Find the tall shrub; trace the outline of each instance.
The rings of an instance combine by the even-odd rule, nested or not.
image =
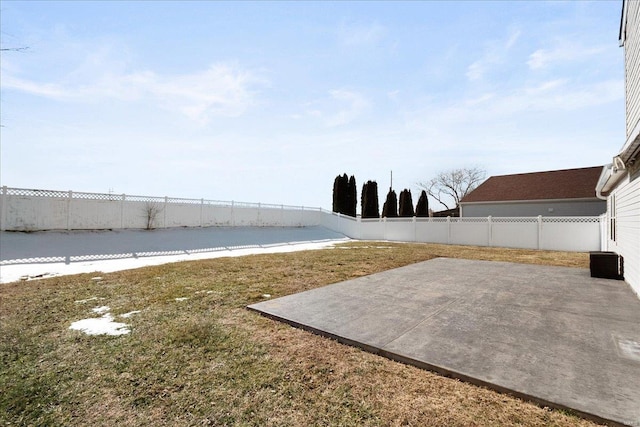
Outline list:
[[[355,178],[352,174],[348,181],[345,203],[345,211],[343,213],[352,217],[356,217],[357,213],[357,191]]]
[[[415,212],[416,217],[428,217],[429,215],[429,210],[427,194],[425,190],[422,190],[422,191],[416,206],[416,214]]]
[[[379,210],[378,191],[377,182],[373,181],[367,181],[363,186],[361,197],[361,218],[380,218]]]
[[[414,217],[414,211],[411,192],[407,189],[405,189],[400,193],[399,204],[399,217]]]
[[[382,216],[390,218],[398,216],[397,205],[397,196],[395,192],[390,188],[386,198],[386,200],[383,206],[383,211]]]
[[[333,212],[342,213],[344,204],[344,200],[346,193],[348,182],[346,173],[343,175],[339,175],[335,178],[334,182],[333,191]]]
[[[355,178],[354,176],[348,177],[346,173],[345,174],[337,176],[334,181],[333,192],[333,212],[335,212],[355,217],[356,215],[357,194]]]

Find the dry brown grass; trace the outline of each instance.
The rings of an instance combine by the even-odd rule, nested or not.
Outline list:
[[[9,284],[0,287],[0,356],[0,423],[6,425],[253,425],[257,426],[352,425],[389,426],[588,425],[592,423],[559,411],[551,411],[520,400],[376,356],[288,326],[246,310],[246,305],[262,300],[265,293],[276,297],[441,256],[587,267],[589,255],[585,254],[429,245],[358,242],[327,250],[185,262],[103,275],[102,282],[90,281],[92,274],[62,277],[33,282]],[[132,334],[118,337],[89,336],[67,329],[72,321],[91,316],[87,313],[94,305],[109,305],[114,315],[139,309],[143,312],[126,320],[132,327]],[[93,297],[102,298],[93,305],[74,302]],[[179,303],[177,297],[188,297]]]

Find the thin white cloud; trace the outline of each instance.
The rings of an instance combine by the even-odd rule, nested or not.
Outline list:
[[[372,109],[372,103],[364,94],[351,90],[342,88],[330,90],[327,96],[304,104],[304,108],[305,116],[318,121],[328,127],[332,128],[347,125],[359,118],[364,114]],[[290,117],[296,119],[303,118],[299,114],[295,114]]]
[[[362,94],[356,92],[343,89],[339,89],[335,90],[331,90],[330,95],[332,99],[337,105],[337,112],[330,114],[326,117],[326,124],[331,127],[339,126],[347,124],[353,121],[370,108],[371,104]]]
[[[485,48],[481,57],[469,65],[467,69],[466,76],[471,82],[483,79],[486,73],[487,73],[496,66],[504,63],[509,52],[517,42],[521,34],[521,30],[512,30],[505,40],[491,41]]]
[[[255,93],[251,88],[257,83],[265,82],[250,72],[240,70],[225,64],[214,64],[204,71],[196,73],[172,77],[153,76],[147,86],[149,92],[162,101],[166,109],[173,106],[190,118],[197,121],[205,121],[211,116],[238,116],[244,113],[247,109],[256,104]]]
[[[56,99],[61,101],[94,102],[107,98],[131,101],[151,101],[170,111],[176,111],[195,121],[204,123],[214,116],[236,117],[242,114],[257,103],[255,88],[266,83],[263,78],[250,71],[243,70],[236,66],[224,63],[216,63],[202,71],[178,75],[161,75],[152,71],[145,71],[125,73],[107,73],[88,82],[83,83],[57,82],[41,83],[9,75],[4,75],[2,81],[3,88],[17,90],[39,96]]]
[[[560,42],[555,47],[539,49],[530,54],[527,64],[531,70],[535,70],[546,69],[560,63],[585,61],[610,49],[604,46],[584,46],[571,42]]]
[[[342,43],[348,46],[360,46],[376,44],[384,38],[387,32],[385,27],[376,22],[366,24],[342,24],[338,31],[338,35]]]
[[[425,109],[408,114],[407,125],[414,128],[421,128],[436,125],[445,129],[450,126],[458,126],[470,123],[482,123],[486,124],[534,112],[543,112],[549,114],[556,112],[571,112],[618,101],[624,96],[624,81],[615,79],[602,81],[587,85],[577,85],[566,79],[553,79],[533,85],[526,86],[501,93],[496,92],[486,93],[479,96],[464,98],[448,105],[438,105],[434,104]]]
[[[528,110],[549,112],[558,111],[574,111],[604,104],[621,99],[624,93],[624,82],[620,80],[608,80],[587,85],[572,85],[567,79],[557,79],[544,82],[536,86],[528,87],[515,91],[511,94],[500,99],[494,106],[494,111],[503,114],[511,114]]]

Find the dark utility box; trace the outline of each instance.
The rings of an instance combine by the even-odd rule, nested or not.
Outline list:
[[[590,252],[590,269],[591,277],[611,279],[622,280],[624,279],[624,268],[623,257],[613,252]]]

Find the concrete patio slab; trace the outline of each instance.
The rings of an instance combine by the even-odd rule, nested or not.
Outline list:
[[[625,282],[591,278],[588,270],[582,269],[495,262],[438,258],[432,260],[252,305],[248,307],[265,315],[386,357],[515,395],[542,405],[575,411],[585,417],[611,424],[640,426],[640,301]]]

